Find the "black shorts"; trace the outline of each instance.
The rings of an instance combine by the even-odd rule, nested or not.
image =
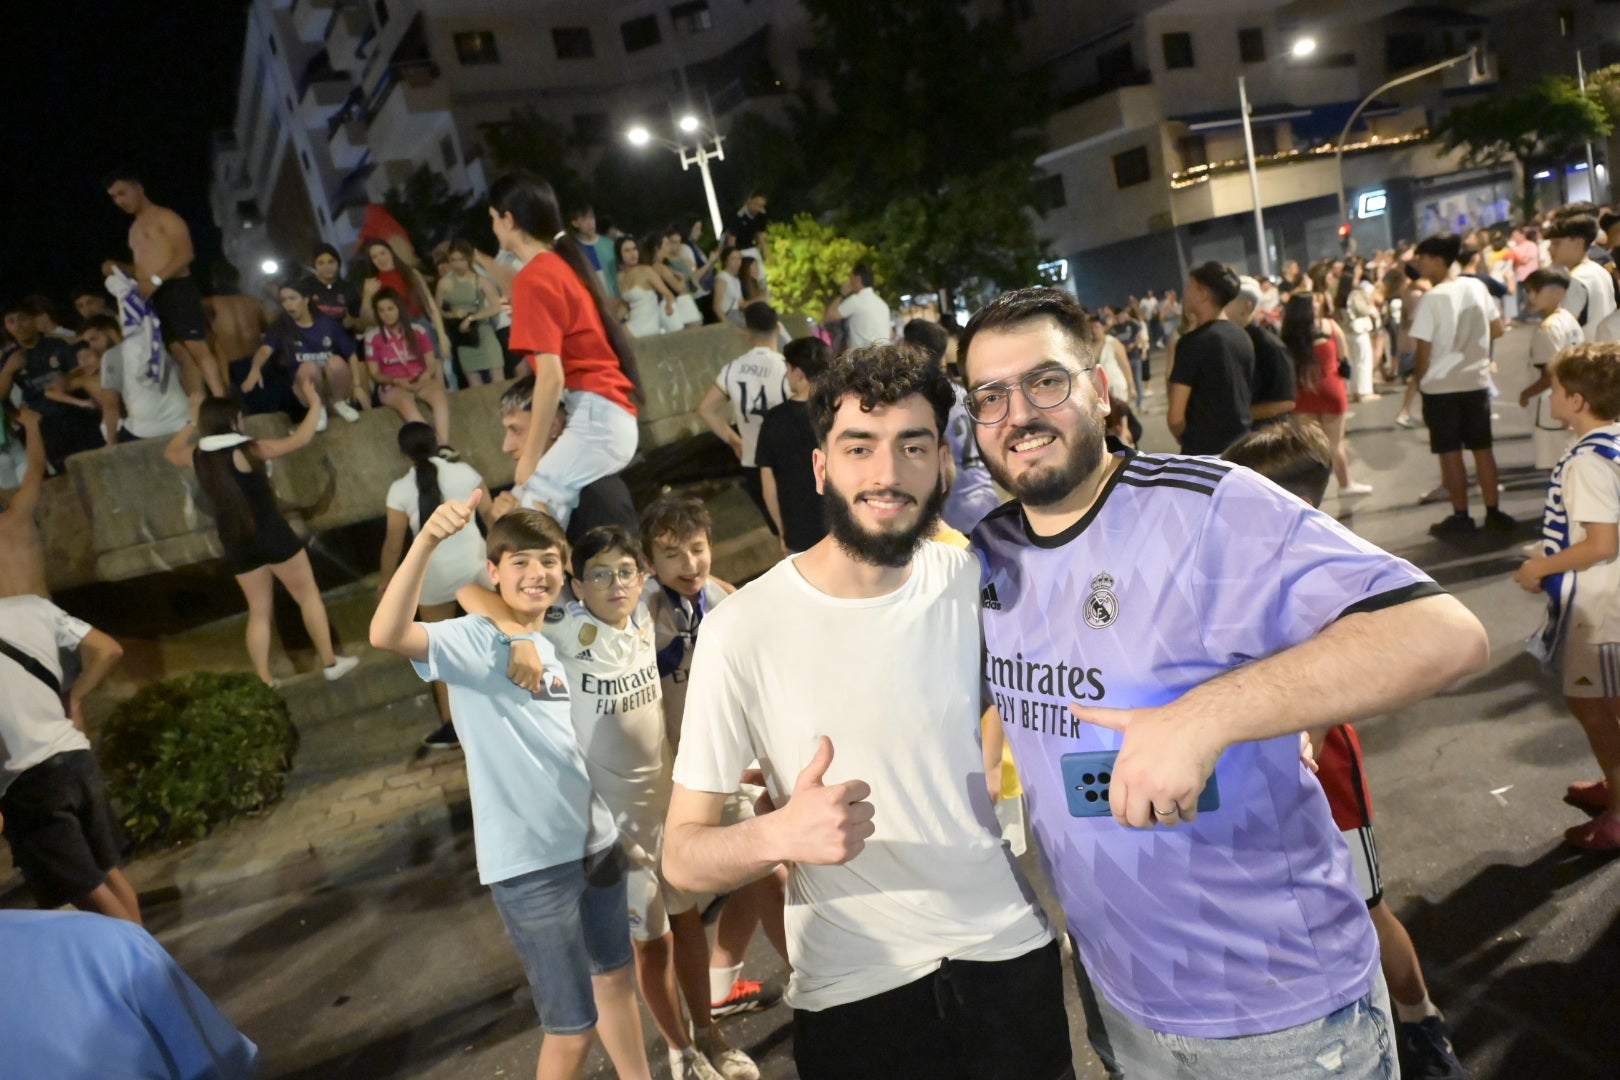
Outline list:
[[[260,523],[258,532],[251,541],[238,547],[224,545],[224,560],[230,573],[234,576],[250,573],[262,567],[278,565],[296,557],[304,548],[303,542],[285,521]]]
[[[1059,949],[1056,942],[1001,963],[945,960],[939,970],[915,982],[871,997],[819,1011],[796,1011],[793,1020],[794,1055],[801,1080],[893,1080],[898,1077],[927,1077],[931,1080],[1061,1080],[1074,1076]]]
[[[150,301],[160,321],[163,339],[167,344],[182,341],[206,341],[208,329],[207,317],[202,304],[202,298],[193,277],[187,276],[167,280],[151,294]]]
[[[34,893],[42,910],[81,900],[105,882],[108,872],[119,866],[121,832],[108,801],[105,782],[89,749],[60,753],[21,773],[0,797],[0,813],[4,814],[4,834],[12,850],[13,860]]]
[[[1492,446],[1491,411],[1488,389],[1472,391],[1422,395],[1424,421],[1429,430],[1431,453],[1440,454],[1470,450],[1489,450]]]

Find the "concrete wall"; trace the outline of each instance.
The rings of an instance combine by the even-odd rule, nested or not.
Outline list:
[[[47,482],[39,521],[47,547],[47,579],[52,590],[139,577],[221,557],[219,540],[192,473],[172,466],[163,458],[164,439],[117,445],[75,456],[68,461],[68,476]],[[390,410],[374,409],[352,425],[337,418],[308,447],[271,464],[272,484],[294,526],[311,533],[383,517],[386,488],[408,468],[395,447],[399,418]],[[648,399],[641,413],[640,457],[657,455],[706,430],[694,410],[719,367],[746,349],[739,334],[728,325],[715,325],[637,341],[637,352]],[[512,464],[501,451],[498,401],[503,385],[495,384],[452,393],[452,440],[466,461],[479,470],[493,489],[511,484]],[[284,415],[249,417],[248,432],[261,437],[274,437],[291,430]],[[790,330],[805,331],[803,320],[789,320]]]

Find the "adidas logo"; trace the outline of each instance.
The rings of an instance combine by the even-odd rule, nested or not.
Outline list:
[[[1593,684],[1590,679],[1584,676],[1582,676],[1575,681],[1574,685],[1581,686],[1592,686]]]
[[[588,648],[579,653],[576,659],[581,660],[594,660],[590,650]]]
[[[986,584],[981,591],[981,606],[986,609],[1001,610],[1002,606],[994,582]]]

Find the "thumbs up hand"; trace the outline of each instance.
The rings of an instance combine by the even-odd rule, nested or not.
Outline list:
[[[826,736],[821,736],[816,753],[800,774],[786,805],[767,817],[779,831],[783,861],[822,865],[842,865],[860,854],[868,837],[875,831],[873,823],[874,810],[868,799],[871,793],[869,785],[858,779],[829,785],[823,782],[834,755],[833,742]]]

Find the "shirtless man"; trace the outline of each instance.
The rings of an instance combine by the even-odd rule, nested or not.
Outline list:
[[[220,358],[226,372],[239,360],[250,361],[269,325],[269,318],[263,304],[255,298],[239,292],[235,287],[237,277],[233,269],[224,263],[214,272],[219,292],[201,301],[208,320],[209,341],[213,354]]]
[[[40,501],[46,470],[44,443],[39,430],[40,415],[29,409],[22,409],[18,418],[24,430],[27,455],[27,468],[21,484],[0,513],[0,551],[7,553],[0,561],[0,596],[31,594],[48,599],[50,595],[46,586],[42,542],[35,518]]]
[[[162,325],[163,336],[180,364],[182,382],[189,394],[205,387],[211,395],[224,397],[226,390],[219,363],[207,343],[208,325],[197,286],[190,276],[195,254],[188,228],[179,215],[148,200],[141,180],[128,168],[119,168],[105,178],[107,192],[116,206],[134,217],[128,237],[134,261],[133,274],[140,295],[149,297]]]

